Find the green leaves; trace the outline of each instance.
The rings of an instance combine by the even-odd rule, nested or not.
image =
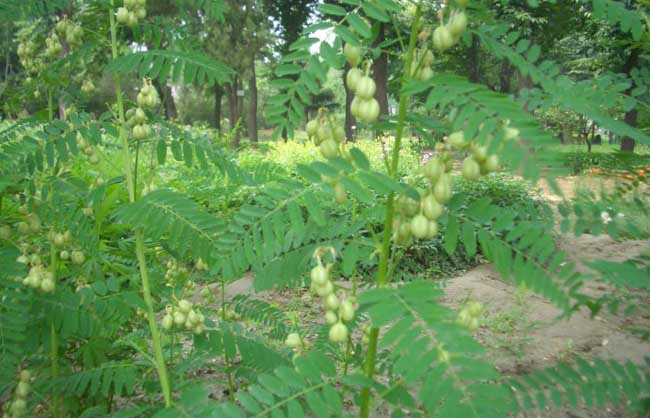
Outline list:
[[[300,417],[309,416],[326,417],[343,415],[343,405],[339,394],[335,388],[336,380],[336,372],[333,364],[328,357],[316,351],[311,351],[304,355],[295,358],[295,368],[285,367],[279,367],[271,373],[259,375],[256,383],[250,386],[247,391],[239,391],[236,397],[242,407],[229,403],[222,403],[217,408],[220,417],[256,417],[277,416]]]
[[[593,362],[588,362],[578,357],[575,365],[569,365],[562,363],[555,367],[551,367],[536,371],[522,377],[511,379],[505,385],[510,391],[518,403],[518,411],[541,411],[551,407],[558,408],[564,406],[572,408],[583,406],[589,409],[597,408],[601,409],[609,405],[617,405],[624,401],[634,411],[643,411],[643,399],[649,395],[648,386],[648,374],[650,368],[647,362],[643,365],[639,365],[629,362],[621,363],[615,360],[605,360],[597,359]]]
[[[129,224],[134,228],[143,228],[148,238],[157,239],[166,239],[170,246],[184,255],[191,255],[195,258],[200,257],[210,265],[216,255],[213,253],[218,234],[225,230],[225,224],[222,220],[211,215],[186,196],[172,191],[161,190],[149,194],[140,200],[122,207],[118,209],[115,215],[121,222]]]
[[[466,330],[454,323],[455,315],[448,309],[440,305],[437,300],[442,293],[435,283],[428,281],[417,281],[396,287],[372,289],[360,295],[361,310],[368,314],[374,327],[386,327],[379,344],[387,352],[391,371],[391,380],[407,387],[420,387],[419,401],[427,411],[427,416],[503,417],[509,412],[508,391],[492,382],[499,377],[496,369],[482,358],[483,348],[472,339]],[[417,402],[407,391],[395,396],[386,396],[386,401],[399,405],[403,408],[417,410]]]
[[[234,71],[229,67],[202,54],[192,52],[161,50],[151,50],[147,51],[135,52],[120,57],[111,61],[107,66],[106,70],[122,73],[126,73],[137,70],[139,77],[150,77],[164,82],[168,80],[176,83],[180,82],[188,84],[196,83],[210,85],[226,81]]]
[[[640,41],[643,31],[643,24],[641,14],[636,10],[628,9],[624,2],[605,0],[592,0],[593,14],[595,18],[600,19],[607,20],[610,24],[615,25],[620,24],[620,29],[624,32],[629,32],[632,36],[633,40]]]

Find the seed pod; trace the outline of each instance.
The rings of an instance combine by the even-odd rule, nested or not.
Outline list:
[[[328,310],[325,315],[325,320],[327,324],[332,325],[338,322],[338,318],[335,312],[331,311]]]
[[[286,339],[285,341],[285,345],[290,348],[296,348],[300,347],[302,343],[300,337],[298,333],[291,333],[289,334],[288,334]]]
[[[138,22],[137,16],[136,16],[134,12],[129,12],[128,15],[126,25],[130,27],[131,27],[135,26]]]
[[[84,253],[80,251],[72,251],[71,255],[71,259],[74,264],[80,265],[84,263],[85,259]]]
[[[444,211],[444,207],[437,201],[433,195],[426,195],[422,200],[422,210],[424,215],[430,220],[436,220],[442,215]]]
[[[427,227],[426,238],[430,239],[436,236],[438,232],[438,223],[435,221],[431,220],[427,222]]]
[[[323,141],[320,146],[320,150],[322,155],[327,159],[335,158],[338,154],[338,146],[334,140],[333,139],[329,139],[324,141]]]
[[[320,286],[316,286],[316,292],[319,296],[323,297],[327,295],[332,293],[334,290],[334,288],[332,283],[330,280],[326,281],[324,285]]]
[[[428,80],[432,78],[434,74],[433,70],[428,66],[426,66],[420,70],[418,79],[424,81]]]
[[[323,286],[327,282],[329,278],[329,274],[327,269],[320,264],[312,269],[310,275],[312,282],[319,286]]]
[[[363,99],[372,99],[376,92],[376,83],[371,77],[367,76],[362,76],[358,82],[356,91],[356,95]]]
[[[190,311],[187,316],[187,321],[193,326],[199,323],[199,318],[197,314],[194,310],[190,310]]]
[[[174,324],[180,326],[184,324],[186,320],[186,317],[184,313],[179,311],[175,311],[173,317]]]
[[[32,376],[31,371],[27,370],[29,369],[25,369],[23,370],[22,370],[19,376],[19,380],[22,382],[28,382],[30,381]]]
[[[336,125],[333,129],[333,135],[334,139],[337,143],[341,143],[344,142],[345,138],[345,129],[340,125]]]
[[[138,107],[135,111],[133,115],[134,120],[137,124],[141,124],[145,122],[147,118],[145,113],[142,108]]]
[[[352,92],[356,92],[358,86],[361,79],[364,75],[363,71],[358,68],[351,68],[348,72],[346,76],[346,85]]]
[[[450,200],[451,196],[451,180],[448,174],[442,174],[434,186],[434,196],[439,203],[444,204]]]
[[[444,166],[442,161],[438,157],[434,156],[429,159],[423,168],[423,174],[430,182],[435,183],[444,172]]]
[[[372,123],[377,120],[380,112],[379,104],[377,100],[372,98],[368,100],[364,100],[359,104],[358,113],[358,118],[367,123]]]
[[[360,63],[361,57],[361,48],[352,45],[347,43],[344,48],[344,54],[347,60],[352,67],[356,67]]]
[[[29,383],[24,381],[20,381],[16,387],[16,391],[15,392],[17,397],[23,399],[27,397],[29,393],[30,389],[30,385]]]
[[[434,48],[440,51],[444,51],[450,48],[454,45],[454,39],[452,35],[447,27],[443,25],[437,27],[434,31],[433,36],[433,44]]]
[[[362,101],[363,100],[355,96],[352,101],[350,107],[350,111],[352,115],[358,118],[359,116],[359,108]]]
[[[174,318],[170,314],[166,314],[163,318],[161,326],[163,327],[161,328],[168,330],[172,328],[174,322]]]
[[[180,311],[187,314],[188,313],[191,311],[193,305],[190,301],[183,299],[178,302],[178,307]]]
[[[489,172],[494,172],[498,170],[499,168],[499,160],[497,155],[493,154],[488,157],[484,163],[485,169]]]
[[[317,133],[319,125],[317,120],[313,119],[314,120],[309,121],[306,126],[306,131],[309,138],[314,137]]]
[[[434,56],[432,52],[428,50],[427,50],[425,55],[423,59],[423,64],[428,67],[432,65],[434,61]]]
[[[339,306],[340,303],[338,298],[335,293],[331,293],[327,295],[324,298],[323,302],[326,309],[331,310],[336,310]]]
[[[454,14],[451,18],[447,26],[452,36],[457,38],[461,36],[466,29],[467,25],[467,17],[465,13],[461,11],[461,12]]]
[[[346,300],[341,303],[340,310],[339,310],[342,320],[346,321],[350,321],[354,318],[355,310],[353,305],[350,300]]]
[[[333,139],[334,137],[334,133],[332,128],[329,123],[325,122],[321,122],[316,133],[316,136],[321,144],[324,141]]]
[[[52,277],[47,277],[41,281],[40,286],[41,290],[46,293],[49,293],[54,291],[55,285],[54,281]]]
[[[465,140],[463,131],[458,131],[453,133],[448,136],[447,142],[454,147],[461,149],[467,146],[467,142]]]
[[[476,180],[480,177],[480,172],[481,168],[477,162],[472,157],[468,157],[463,160],[462,166],[462,176],[466,179],[471,181]]]
[[[428,221],[426,217],[421,214],[417,214],[411,221],[411,231],[414,236],[419,239],[425,238],[427,235]]]
[[[348,330],[346,326],[342,322],[338,322],[331,327],[329,333],[329,339],[333,342],[342,342],[346,340],[348,335]]]
[[[474,145],[472,147],[472,155],[476,162],[481,163],[485,161],[488,155],[486,146]]]

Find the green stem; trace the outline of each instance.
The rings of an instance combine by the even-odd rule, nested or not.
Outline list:
[[[172,402],[170,384],[161,344],[161,339],[154,313],[154,305],[150,287],[144,247],[144,234],[142,228],[135,229],[136,253],[139,266],[143,295],[147,311],[147,317],[153,344],[156,366],[166,407],[170,406]],[[125,171],[130,202],[134,202],[136,198],[132,160],[129,147],[126,129],[125,113],[119,74],[115,72],[114,77],[119,123],[119,135],[122,142],[125,164]],[[114,1],[112,0],[109,14],[110,20],[112,59],[118,58],[117,45],[117,32],[115,18],[113,13]]]
[[[51,351],[50,349],[51,371],[52,381],[56,381],[58,377],[59,370],[58,363],[58,336],[55,325],[53,320],[50,321],[51,326],[50,339]],[[56,385],[53,385],[52,392],[53,405],[52,408],[53,409],[52,414],[53,418],[59,418],[59,398],[56,392]]]
[[[229,397],[231,402],[235,402],[234,391],[234,385],[232,377],[231,368],[231,363],[227,351],[225,341],[223,341],[224,351],[224,358],[226,365],[226,369],[227,379],[229,391]],[[225,291],[225,281],[221,280],[221,304],[222,322],[225,323],[226,319]]]
[[[388,197],[385,217],[382,248],[379,261],[377,276],[377,286],[381,287],[388,283],[388,263],[390,256],[390,241],[392,233],[392,226],[395,208],[394,203],[395,198],[394,193],[390,193]],[[400,93],[395,141],[392,152],[392,159],[389,174],[396,179],[398,175],[399,157],[409,99],[408,94]],[[422,4],[422,0],[419,0],[412,25],[407,54],[405,59],[401,85],[405,86],[409,79],[418,35]],[[374,376],[379,328],[371,328],[365,366],[365,375],[372,380]],[[359,418],[368,418],[371,397],[369,386],[361,390],[361,396]]]
[[[51,377],[54,382],[58,379],[59,369],[58,335],[53,318],[50,321],[50,351],[51,373]],[[56,286],[57,260],[56,250],[53,244],[50,244],[50,270],[53,280]],[[53,418],[58,418],[59,416],[60,401],[55,384],[52,388],[52,414]],[[47,89],[48,109],[48,117],[49,121],[53,121],[54,117],[53,102],[53,97],[51,89]]]
[[[54,118],[53,103],[53,99],[51,89],[48,89],[47,93],[48,99],[48,118],[51,122]]]

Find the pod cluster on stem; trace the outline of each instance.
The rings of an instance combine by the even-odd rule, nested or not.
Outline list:
[[[31,390],[31,385],[32,375],[30,371],[24,368],[20,373],[18,381],[14,390],[14,395],[13,400],[6,404],[6,411],[3,415],[3,418],[21,418],[25,416],[27,409],[27,398]]]
[[[438,155],[432,156],[421,168],[421,173],[428,183],[427,187],[420,191],[419,200],[407,195],[399,195],[396,199],[396,215],[393,221],[393,238],[398,245],[409,245],[413,239],[432,239],[439,231],[437,220],[444,214],[445,206],[452,197],[452,180],[450,172],[452,166],[451,155],[447,152],[439,152]]]
[[[447,20],[445,23],[444,16],[445,9],[441,9],[439,13],[440,19],[440,25],[434,30],[432,38],[434,48],[439,51],[445,51],[457,44],[460,38],[467,28],[468,20],[467,16],[464,10],[468,2],[466,1],[456,1],[458,8],[453,8]]]
[[[204,330],[204,325],[205,317],[193,303],[185,299],[181,299],[175,304],[166,305],[166,313],[163,318],[161,324],[162,328],[166,330],[176,329],[180,330],[184,329],[192,332],[197,335],[202,334]]]
[[[130,27],[137,25],[139,21],[140,21],[146,17],[146,0],[124,0],[124,4],[123,7],[118,8],[116,14],[116,19],[118,23],[126,25]]]
[[[345,323],[354,319],[356,310],[356,299],[352,296],[346,295],[341,291],[337,292],[330,276],[332,264],[323,265],[322,256],[327,252],[331,253],[334,258],[336,254],[332,247],[320,247],[315,250],[314,255],[317,265],[310,271],[311,287],[311,291],[320,297],[324,306],[326,311],[324,317],[327,324],[330,325],[329,334],[329,339],[333,342],[343,342],[347,340],[348,336],[348,329]]]
[[[64,38],[66,42],[71,48],[76,48],[82,45],[83,28],[77,23],[73,22],[72,23],[69,19],[65,18],[56,23],[55,30],[60,37]]]
[[[316,118],[307,122],[306,130],[308,137],[313,140],[318,147],[323,157],[327,159],[331,159],[341,156],[343,152],[343,144],[345,140],[345,132],[342,126],[332,115],[328,114],[327,109],[320,109]]]
[[[351,67],[348,71],[346,77],[346,85],[354,95],[350,108],[352,115],[359,120],[366,123],[372,123],[376,121],[380,113],[380,108],[379,103],[375,97],[377,87],[375,82],[371,76],[371,61],[367,61],[365,70],[359,68],[362,56],[362,48],[347,43],[344,48],[344,54]]]

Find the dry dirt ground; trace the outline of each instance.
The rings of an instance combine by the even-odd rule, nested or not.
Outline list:
[[[644,357],[650,356],[650,343],[633,336],[626,328],[633,326],[650,327],[650,309],[638,312],[632,317],[616,316],[603,311],[593,318],[586,309],[573,314],[570,319],[558,319],[561,311],[545,299],[503,280],[490,264],[483,264],[447,281],[444,303],[453,307],[471,298],[482,303],[486,309],[477,336],[489,349],[490,355],[497,367],[506,375],[515,375],[536,369],[551,366],[561,361],[570,361],[576,355],[586,358],[598,357],[623,361],[629,360],[639,364],[644,363]],[[579,262],[600,259],[621,261],[638,255],[650,245],[648,241],[615,241],[606,236],[595,236],[587,234],[578,237],[558,234],[558,246],[578,263],[578,269],[584,272],[589,270]],[[277,291],[256,295],[280,305],[313,311],[313,321],[318,321],[318,312],[302,299],[302,292]],[[598,418],[627,416],[624,411],[605,409],[596,411],[576,410],[551,411],[538,417]],[[252,291],[253,277],[247,277],[228,285],[226,292],[227,296],[246,294],[255,296]],[[560,179],[559,184],[568,196],[572,196],[576,178]],[[602,284],[593,283],[586,286],[585,293],[598,294],[606,290]],[[550,194],[547,188],[543,188],[546,199],[553,204],[559,202],[558,198]],[[650,306],[650,295],[639,295],[646,303],[646,307]],[[306,311],[304,320],[309,322],[310,313]]]

